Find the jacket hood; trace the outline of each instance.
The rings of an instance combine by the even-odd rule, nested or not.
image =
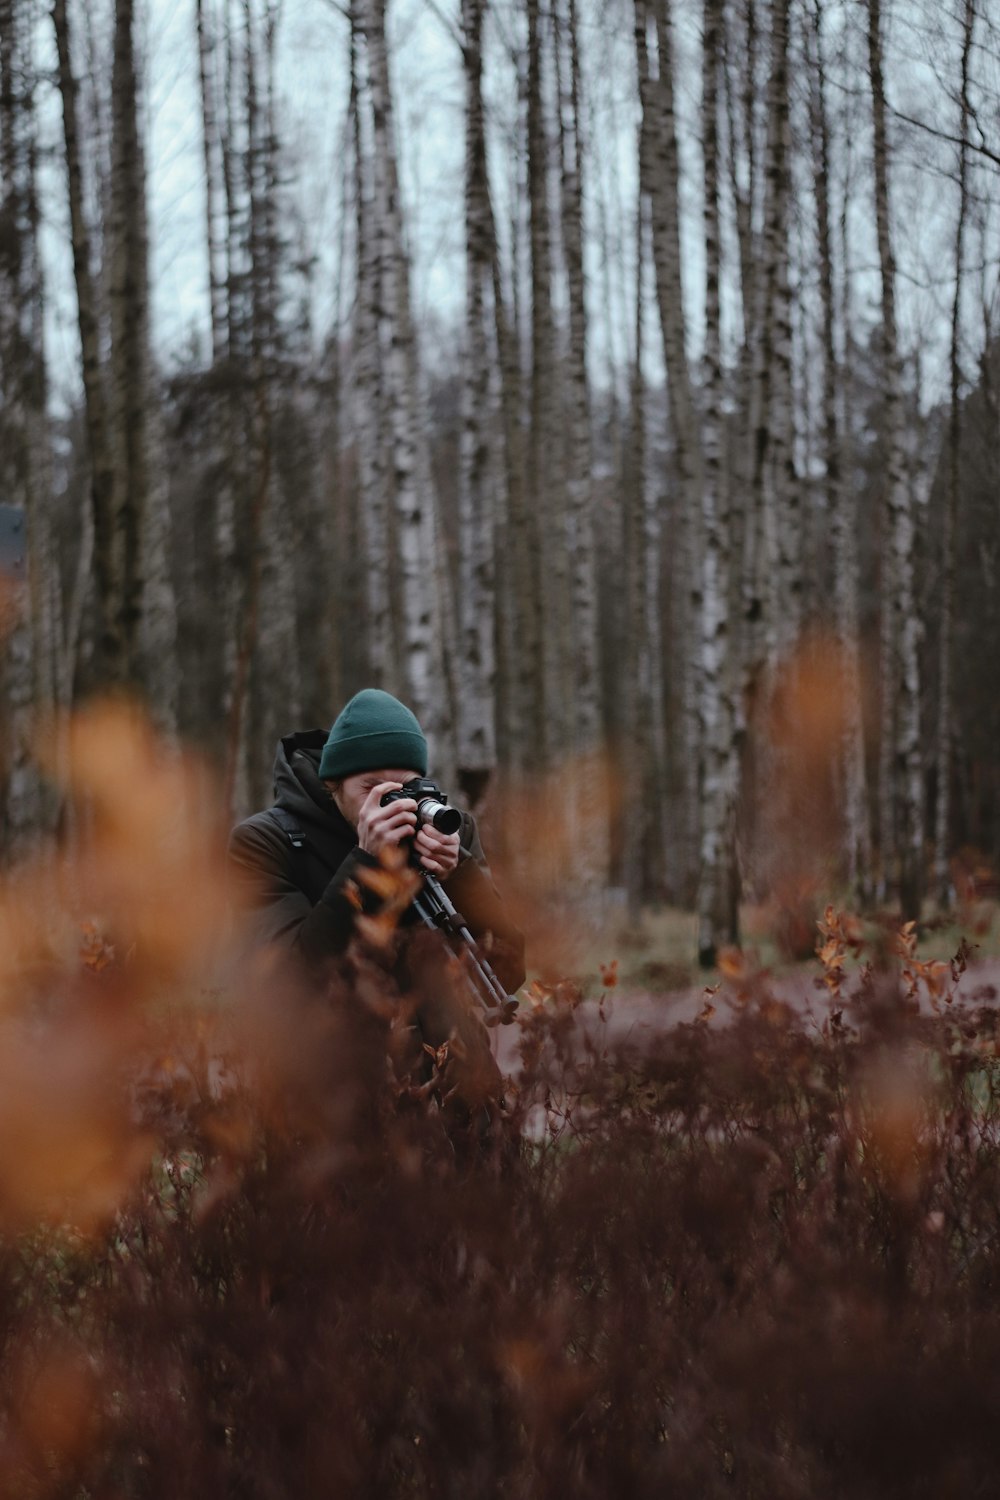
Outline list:
[[[278,744],[273,773],[275,803],[295,816],[304,826],[310,824],[328,833],[337,832],[353,841],[356,837],[355,831],[340,812],[323,785],[318,773],[320,758],[328,733],[321,728],[293,733],[283,738]]]

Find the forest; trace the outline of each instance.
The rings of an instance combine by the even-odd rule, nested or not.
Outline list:
[[[415,0],[312,0],[315,15],[271,0],[201,0],[164,18],[155,5],[4,0],[0,14],[0,328],[2,501],[28,534],[22,572],[9,572],[0,803],[5,859],[65,825],[65,808],[36,769],[36,730],[96,692],[131,691],[162,730],[200,748],[216,767],[231,819],[267,802],[274,744],[292,728],[327,724],[358,686],[383,685],[409,701],[431,737],[437,779],[484,815],[502,849],[518,807],[549,808],[552,881],[573,898],[696,907],[702,957],[737,937],[740,902],[820,889],[919,916],[922,900],[952,903],[959,874],[988,884],[1000,844],[997,317],[1000,52],[990,6],[819,0],[465,1],[449,10]],[[163,157],[183,179],[185,253],[196,283],[156,280]],[[166,138],[147,102],[168,58],[190,118],[185,140]],[[327,141],[303,131],[321,77]]]
[[[1000,15],[981,0],[0,0],[0,1492],[33,1500],[384,1498],[898,1500],[993,1496],[1000,1453],[1000,1078],[996,948],[1000,820]],[[273,953],[236,951],[226,837],[234,821],[270,803],[274,746],[291,730],[325,728],[363,686],[385,687],[414,709],[431,745],[430,772],[476,819],[529,957],[514,1023],[483,1031],[468,1004],[433,1033],[397,959],[418,874],[399,857],[368,870],[392,917],[366,924],[360,887],[336,964],[310,983]],[[492,1062],[488,1089],[462,1063],[470,1037]],[[464,971],[436,949],[441,1004]]]

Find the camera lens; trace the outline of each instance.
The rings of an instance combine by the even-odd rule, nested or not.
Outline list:
[[[418,819],[421,823],[428,822],[439,832],[443,834],[457,833],[461,825],[461,814],[458,809],[429,798],[418,802]]]

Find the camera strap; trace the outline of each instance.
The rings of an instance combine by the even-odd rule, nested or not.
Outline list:
[[[278,807],[271,807],[271,814],[282,830],[288,837],[293,847],[297,850],[303,849],[307,843],[303,831],[296,818],[284,808]]]

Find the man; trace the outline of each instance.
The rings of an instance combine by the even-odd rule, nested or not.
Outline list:
[[[416,801],[403,797],[382,806],[382,797],[416,776],[427,776],[427,743],[415,715],[394,697],[378,689],[365,689],[349,701],[326,736],[320,729],[291,735],[280,742],[274,769],[275,805],[244,820],[232,832],[229,851],[230,870],[243,899],[244,916],[252,942],[287,950],[309,974],[321,977],[344,955],[356,931],[358,914],[377,915],[380,903],[376,873],[398,847],[409,847],[419,867],[437,876],[509,993],[524,980],[523,939],[511,920],[492,881],[472,816],[464,813],[458,833],[442,834],[425,824],[418,829]],[[416,991],[416,1016],[424,1042],[436,1049],[460,1032],[463,1051],[481,1053],[487,1038],[478,1018],[470,1025],[471,1002],[452,989],[443,962],[443,937],[425,932],[411,906],[401,914],[401,952],[392,972],[401,989]],[[418,932],[430,939],[419,952]]]

